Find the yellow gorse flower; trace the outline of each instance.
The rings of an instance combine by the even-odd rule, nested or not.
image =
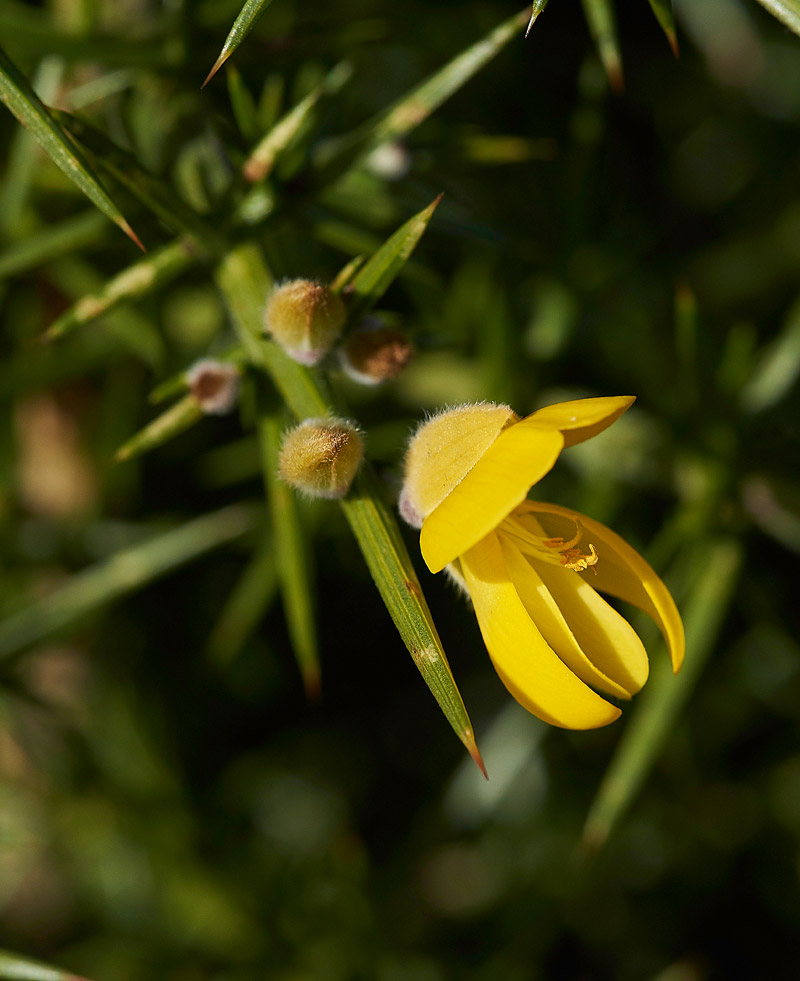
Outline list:
[[[502,681],[521,705],[548,723],[575,729],[595,728],[615,721],[621,711],[596,692],[628,700],[647,681],[649,666],[643,643],[626,619],[598,594],[603,592],[643,610],[657,623],[667,643],[676,674],[685,655],[682,621],[669,591],[647,562],[615,533],[595,520],[560,506],[527,500],[528,492],[554,465],[562,449],[598,435],[633,404],[633,396],[575,400],[547,406],[522,419],[506,406],[486,403],[446,411],[421,425],[408,448],[400,510],[406,520],[420,530],[421,555],[433,573],[447,568],[470,594],[487,650]]]

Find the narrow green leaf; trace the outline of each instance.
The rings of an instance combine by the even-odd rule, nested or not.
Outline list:
[[[525,32],[525,36],[528,36],[537,18],[543,11],[547,5],[548,0],[533,0],[530,18]]]
[[[204,88],[252,29],[258,19],[270,4],[272,0],[246,0],[225,41],[219,56],[211,69],[201,87]]]
[[[668,40],[674,55],[678,58],[679,52],[673,10],[673,5],[672,0],[649,0],[650,5],[657,20]]]
[[[59,110],[53,110],[53,116],[75,140],[79,141],[94,167],[116,180],[174,232],[188,236],[195,242],[197,249],[212,248],[222,252],[223,247],[217,232],[175,193],[174,189],[142,167],[133,155],[119,147],[102,132],[81,118]]]
[[[36,169],[36,157],[39,151],[36,142],[25,128],[17,128],[12,137],[4,177],[0,185],[0,231],[6,236],[13,236],[14,228],[24,210],[30,188]],[[46,101],[51,101],[55,96],[62,81],[64,72],[63,59],[50,56],[41,60],[33,85],[35,91]]]
[[[632,715],[589,811],[582,838],[585,849],[592,851],[601,847],[639,790],[659,756],[669,735],[674,729],[681,711],[699,679],[702,669],[712,650],[731,603],[742,560],[742,545],[734,539],[721,539],[697,552],[701,570],[691,593],[685,614],[686,638],[686,659],[680,674],[673,676],[666,658],[657,663]]]
[[[403,137],[418,126],[486,65],[515,36],[524,28],[528,20],[528,7],[505,21],[375,118],[351,134],[331,142],[321,155],[319,180],[330,181],[330,175],[343,172],[383,143]]]
[[[173,438],[192,426],[203,417],[203,412],[194,396],[187,395],[155,419],[120,447],[117,451],[114,458],[116,462],[121,462],[149,451]]]
[[[800,35],[800,0],[757,0],[766,9],[777,19],[796,34]]]
[[[228,69],[226,76],[229,97],[234,118],[241,134],[248,143],[257,139],[260,131],[258,120],[258,110],[252,94],[242,78],[241,74],[232,64]]]
[[[309,120],[315,107],[321,98],[339,91],[352,75],[352,66],[347,62],[339,62],[311,92],[277,122],[257,145],[243,165],[242,172],[246,180],[253,182],[264,180],[272,171],[280,156],[292,142]]]
[[[612,89],[617,92],[623,91],[623,79],[621,57],[614,14],[610,0],[581,0],[586,18]]]
[[[197,518],[135,546],[125,549],[73,576],[63,585],[50,594],[0,622],[0,658],[5,658],[68,627],[84,616],[219,546],[241,536],[255,527],[260,513],[251,507],[236,505]]]
[[[299,514],[295,494],[278,478],[278,463],[282,426],[276,414],[268,412],[261,405],[257,425],[260,444],[264,479],[272,521],[272,531],[279,579],[286,619],[292,646],[309,700],[315,701],[319,699],[321,678],[311,578],[308,559],[309,548]]]
[[[92,321],[126,301],[135,299],[174,279],[195,261],[196,254],[190,242],[179,239],[150,254],[113,277],[99,290],[83,297],[59,317],[48,329],[43,336],[44,340],[53,340],[64,336],[76,328]]]
[[[86,979],[72,973],[8,951],[0,950],[0,980],[5,981],[86,981]]]
[[[254,632],[259,622],[269,608],[278,591],[278,574],[271,536],[265,535],[231,592],[216,623],[209,636],[208,649],[210,658],[220,665],[231,663]]]
[[[25,126],[54,162],[89,198],[97,208],[117,225],[144,251],[144,247],[117,207],[107,193],[74,143],[35,93],[27,80],[10,59],[4,50],[0,47],[0,98],[16,118]]]
[[[774,341],[767,345],[758,360],[741,394],[742,407],[748,412],[755,413],[763,411],[776,404],[793,389],[800,374],[800,299],[791,308],[779,335]]]
[[[365,461],[350,492],[340,503],[354,533],[382,599],[413,659],[449,722],[482,771],[483,764],[475,742],[474,732],[448,663],[415,571],[394,517],[383,501],[379,486],[370,466]],[[313,373],[289,358],[277,345],[263,337],[262,314],[264,300],[272,280],[257,246],[247,243],[231,251],[218,267],[217,281],[231,313],[234,324],[252,362],[267,372],[297,419],[335,414]]]
[[[351,291],[348,308],[348,319],[354,324],[376,304],[394,280],[409,258],[426,229],[443,195],[439,195],[431,204],[406,222],[383,244],[357,272],[350,283]]]
[[[102,242],[106,237],[109,227],[106,220],[96,210],[88,210],[53,224],[14,243],[0,255],[0,279],[17,276],[66,254],[70,254]]]
[[[363,265],[366,257],[363,255],[358,255],[345,264],[330,283],[330,288],[335,292],[341,292],[345,287],[349,285],[355,275]]]

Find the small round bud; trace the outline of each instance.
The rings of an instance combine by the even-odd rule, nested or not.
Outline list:
[[[273,289],[268,299],[265,314],[265,328],[293,359],[305,365],[316,365],[325,355],[337,339],[345,323],[346,313],[344,304],[340,297],[328,287],[308,280],[298,279],[284,282]]]
[[[209,359],[197,361],[186,373],[186,379],[190,392],[197,401],[204,413],[214,415],[224,415],[231,411],[236,402],[239,385],[239,370],[233,365]]]
[[[413,357],[414,351],[412,343],[403,333],[384,325],[378,318],[368,318],[363,324],[349,335],[340,350],[340,358],[343,369],[353,380],[366,385],[375,385],[399,375]]]
[[[363,438],[355,426],[346,420],[336,419],[309,419],[287,432],[284,436],[279,456],[279,475],[284,482],[312,497],[339,498],[346,494],[357,472],[363,456]]]

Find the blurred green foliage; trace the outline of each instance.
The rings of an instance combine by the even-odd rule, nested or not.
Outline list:
[[[800,280],[800,41],[753,1],[683,0],[674,4],[681,59],[675,60],[648,2],[616,4],[625,92],[612,95],[588,28],[566,0],[551,1],[523,42],[524,24],[495,58],[407,136],[369,143],[368,121],[514,14],[487,0],[340,0],[326,5],[274,0],[217,76],[200,90],[240,10],[241,0],[1,0],[1,46],[81,145],[93,170],[149,250],[145,259],[3,110],[0,119],[0,945],[96,979],[385,981],[794,978],[800,905],[800,616],[794,595],[800,549],[798,292]],[[425,412],[458,400],[503,399],[522,412],[568,395],[637,394],[637,406],[601,439],[569,450],[541,493],[612,524],[664,573],[686,615],[698,666],[676,691],[660,672],[619,724],[591,734],[550,730],[513,704],[489,665],[471,612],[447,585],[425,574],[421,580],[491,775],[487,784],[453,738],[387,616],[346,523],[335,506],[298,504],[311,552],[323,702],[307,705],[282,606],[252,411],[198,421],[145,455],[114,465],[114,452],[162,411],[148,400],[153,389],[180,396],[181,374],[197,357],[228,356],[237,343],[213,271],[228,236],[255,240],[274,275],[331,278],[353,257],[367,255],[443,190],[445,196],[414,256],[380,302],[414,337],[419,356],[402,377],[379,391],[332,380],[368,433],[368,450],[391,499],[407,434]],[[238,174],[268,133],[279,150],[266,180],[247,189]],[[274,125],[303,104],[278,141]],[[56,322],[62,338],[39,342]]]

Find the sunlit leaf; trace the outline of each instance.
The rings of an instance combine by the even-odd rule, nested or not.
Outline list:
[[[795,33],[800,35],[800,0],[758,0],[758,2],[774,16]]]
[[[188,395],[173,405],[120,447],[115,454],[115,461],[121,462],[149,451],[172,439],[199,421],[203,416],[203,411],[194,396]]]
[[[525,34],[526,38],[528,36],[537,18],[543,11],[547,5],[548,0],[533,0],[530,17]]]
[[[135,299],[171,281],[195,261],[195,254],[190,244],[183,240],[177,240],[156,251],[114,276],[99,290],[83,297],[61,315],[48,329],[43,336],[45,340],[54,340],[112,310],[121,303]]]
[[[441,199],[441,194],[426,208],[411,218],[392,235],[358,270],[350,282],[349,286],[351,291],[348,310],[348,319],[354,324],[379,301],[406,263],[425,231]]]
[[[252,29],[259,18],[269,5],[272,0],[246,0],[225,41],[219,56],[207,76],[202,86],[204,88]]]
[[[0,47],[0,98],[16,118],[25,126],[54,162],[102,212],[124,231],[140,248],[145,249],[119,209],[102,186],[81,152],[38,97],[29,83],[4,51]]]
[[[339,90],[352,76],[352,66],[346,62],[341,62],[302,100],[277,122],[253,150],[243,165],[242,172],[246,180],[253,182],[263,180],[271,173],[282,152],[289,146],[306,124],[316,105],[323,96],[332,94]]]
[[[622,63],[613,8],[609,0],[582,0],[585,15],[612,89],[618,92],[622,90],[623,84]]]
[[[85,981],[87,980],[75,974],[11,952],[0,950],[0,980],[5,981]]]
[[[650,5],[657,20],[668,40],[674,54],[677,57],[679,53],[673,10],[673,5],[672,0],[649,0]]]

